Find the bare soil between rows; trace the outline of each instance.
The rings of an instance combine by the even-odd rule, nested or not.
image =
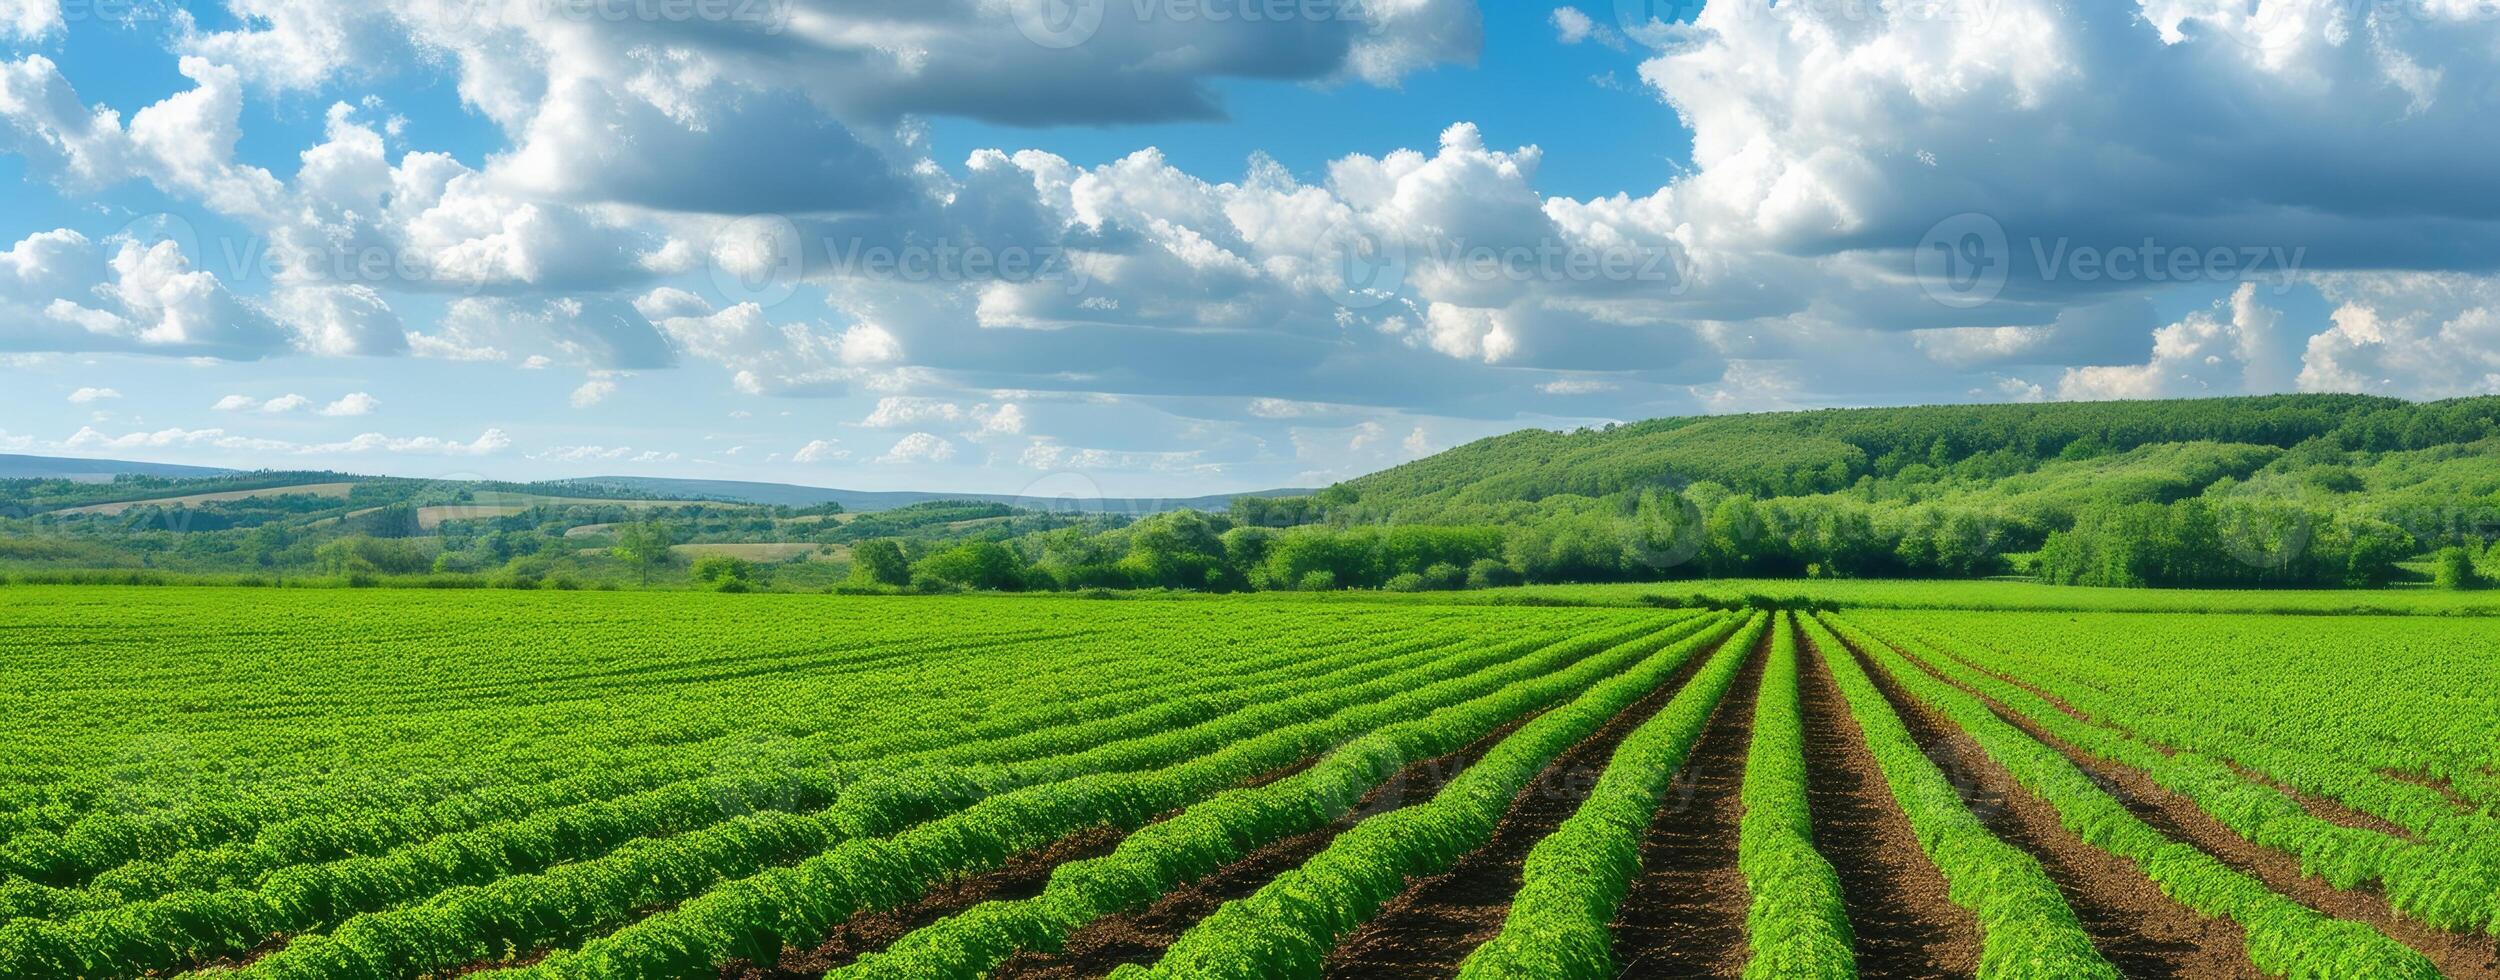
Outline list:
[[[2254,978],[2263,976],[2247,958],[2244,932],[2234,923],[2204,917],[2168,898],[2134,863],[2089,845],[2063,826],[2054,807],[2025,790],[1966,733],[1907,694],[1878,664],[1853,650],[1847,652],[1872,679],[1925,754],[1947,775],[1966,805],[1992,834],[2034,856],[2064,897],[2101,955],[2127,977]]]
[[[2227,765],[2244,778],[2267,786],[2291,798],[2313,816],[2348,828],[2367,830],[2410,841],[2417,840],[2412,833],[2380,817],[2354,809],[2336,800],[2289,785],[2248,767],[2217,756],[2208,756]],[[2064,700],[2028,681],[1963,657],[1955,657],[1956,661],[1963,666],[2028,693],[2079,722],[2117,731],[2165,757],[2178,755],[2179,749],[2142,735],[2129,726],[2083,713]],[[2000,715],[2005,714],[2004,706],[1990,702]]]
[[[1105,824],[1078,831],[1045,848],[1018,854],[998,868],[938,884],[912,903],[894,909],[861,911],[837,926],[824,941],[809,949],[788,951],[771,966],[737,959],[721,967],[721,980],[796,980],[821,977],[825,972],[851,964],[863,956],[888,949],[903,936],[988,901],[1028,899],[1041,894],[1054,870],[1063,864],[1108,855],[1126,840],[1129,832]],[[1314,756],[1244,781],[1243,786],[1257,786],[1287,778],[1316,764],[1320,757]],[[1158,815],[1158,822],[1175,814]]]
[[[1467,955],[1499,933],[1522,881],[1525,856],[1538,843],[1580,809],[1620,744],[1670,702],[1718,651],[1696,651],[1659,686],[1558,757],[1518,794],[1486,843],[1443,874],[1417,880],[1360,929],[1340,942],[1325,961],[1325,976],[1333,980],[1360,978],[1433,978],[1454,976]]]
[[[1924,852],[1914,828],[1903,813],[1819,652],[1808,638],[1799,677],[1804,718],[1807,791],[1816,848],[1834,868],[1840,880],[1844,906],[1854,937],[1858,971],[1866,980],[1962,980],[1976,975],[1981,949],[1981,933],[1972,913],[1951,901],[1948,882]]]
[[[1349,812],[1325,828],[1271,843],[1205,877],[1170,890],[1145,909],[1104,917],[1072,933],[1060,951],[1021,951],[988,975],[993,980],[1034,980],[1101,976],[1125,964],[1152,964],[1180,936],[1226,902],[1250,896],[1281,873],[1297,867],[1327,847],[1336,837],[1368,816],[1428,801],[1450,781],[1540,712],[1511,721],[1457,751],[1409,765],[1364,796]]]
[[[1740,977],[1750,950],[1746,925],[1751,896],[1738,863],[1744,774],[1762,673],[1772,649],[1773,635],[1766,631],[1726,695],[1721,700],[1648,829],[1642,844],[1640,870],[1612,924],[1615,954],[1625,976]],[[1775,621],[1774,629],[1790,628],[1784,621]]]
[[[2397,916],[2375,886],[2342,891],[2304,872],[2297,857],[2254,844],[2208,814],[2192,800],[2168,790],[2137,769],[2088,754],[1994,700],[1956,685],[1979,699],[1999,717],[2065,757],[2128,807],[2130,812],[2171,839],[2185,842],[2237,871],[2256,879],[2277,893],[2330,916],[2367,924],[2427,956],[2448,977],[2500,977],[2500,942],[2487,935],[2446,933]],[[1929,673],[1947,684],[1954,683],[1929,669]]]

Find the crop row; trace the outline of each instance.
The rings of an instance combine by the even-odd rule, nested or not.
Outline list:
[[[1428,801],[1368,819],[1343,834],[1299,868],[1284,873],[1246,900],[1227,904],[1176,941],[1146,975],[1202,977],[1306,976],[1316,973],[1329,950],[1417,878],[1440,873],[1485,843],[1515,798],[1551,761],[1658,688],[1672,672],[1668,664],[1654,662],[1649,668],[1608,681],[1568,707],[1545,714],[1513,734]],[[1757,616],[1746,631],[1720,647],[1666,707],[1669,732],[1705,720],[1740,668],[1766,621]]]
[[[2290,900],[2191,845],[2166,836],[2137,817],[2062,755],[1995,715],[1984,702],[1924,672],[1885,643],[1844,624],[1837,628],[1911,697],[1955,723],[2026,790],[2055,808],[2062,823],[2088,844],[2131,861],[2173,899],[2204,916],[2228,919],[2244,928],[2250,961],[2269,974],[2292,976],[2438,977],[2438,971],[2426,957],[2365,925],[2332,918]]]
[[[1974,914],[1982,936],[1979,974],[1984,977],[2117,978],[2118,972],[2098,953],[2073,912],[2035,858],[1993,836],[1963,802],[1951,781],[1926,755],[1875,684],[1821,619],[1807,618],[1801,622],[1845,700],[1896,801],[1916,833],[1927,856],[1947,881],[1950,900]]]
[[[526,793],[493,811],[509,815],[495,822],[453,829],[414,813],[383,834],[374,823],[317,837],[287,834],[123,866],[100,876],[86,889],[48,889],[20,881],[0,893],[0,909],[11,918],[93,912],[185,890],[257,889],[296,894],[279,902],[305,917],[285,932],[441,890],[595,855],[635,837],[694,830],[734,815],[761,809],[810,809],[821,806],[836,785],[859,782],[903,766],[1011,762],[1085,749],[1105,742],[1176,729],[1316,687],[1349,686],[1409,665],[1408,660],[1454,642],[1436,638],[1370,653],[1360,650],[1303,664],[1289,664],[1251,675],[1252,685],[1204,694],[1197,683],[1173,683],[1163,699],[1138,710],[1056,726],[1046,723],[1067,709],[1035,709],[1013,714],[1026,728],[938,749],[885,756],[871,765],[828,765],[805,758],[794,746],[764,742],[754,752],[720,759],[705,774],[626,794],[537,809],[526,805],[567,799]],[[333,857],[351,840],[359,857]],[[401,848],[389,845],[409,838],[422,842]]]
[[[2425,844],[2362,828],[2344,826],[2313,815],[2297,801],[2272,787],[2244,777],[2222,762],[2191,752],[2166,753],[2115,729],[2074,719],[2028,691],[1966,666],[1931,644],[1919,643],[1923,663],[1949,680],[1973,690],[2081,752],[2133,768],[2164,788],[2188,800],[2249,842],[2298,857],[2304,870],[2343,890],[2378,881],[2393,910],[2440,929],[2492,930],[2500,927],[2500,870],[2458,848]]]
[[[1406,765],[1448,753],[1488,735],[1505,722],[1554,699],[1556,690],[1587,689],[1567,713],[1594,699],[1618,696],[1623,685],[1593,686],[1607,658],[1410,721],[1385,727],[1345,746],[1309,770],[1267,786],[1229,791],[1130,835],[1112,854],[1061,866],[1041,895],[1025,900],[988,902],[905,936],[890,948],[827,974],[847,980],[922,980],[981,977],[1019,950],[1056,950],[1077,930],[1105,916],[1141,908],[1180,884],[1198,879],[1277,840],[1320,829],[1343,818],[1362,797]],[[1664,678],[1699,652],[1723,641],[1736,624],[1728,620],[1691,633],[1684,630],[1654,635],[1638,645],[1658,650],[1631,673],[1638,678]]]
[[[702,744],[671,735],[633,752],[644,760],[628,765],[579,757],[533,781],[517,753],[496,752],[501,773],[468,771],[456,779],[418,778],[398,786],[355,783],[335,791],[286,794],[283,774],[257,771],[249,782],[218,780],[183,786],[180,804],[170,809],[130,808],[85,812],[60,829],[24,827],[0,847],[0,870],[51,884],[74,884],[129,861],[176,859],[236,841],[289,856],[284,864],[372,854],[402,842],[569,803],[639,791],[708,773]],[[1032,675],[1031,683],[1008,691],[1027,706],[1026,730],[1069,708],[1068,690],[1045,675],[1057,674],[1088,686],[1082,693],[1138,704],[1136,690],[1103,692],[1101,676],[1135,676],[1162,681],[1128,686],[1165,687],[1175,671],[1106,671],[1103,666],[1136,659],[1119,648],[1145,650],[1162,641],[1150,633],[1110,643],[1088,630],[956,637],[934,628],[927,635],[889,634],[882,644],[853,639],[857,653],[818,659],[855,666],[861,660],[907,664],[914,673],[962,671],[955,658],[993,657],[1002,644],[1015,645]],[[1307,656],[1330,649],[1396,640],[1395,636],[1334,629],[1295,618],[1275,625],[1325,639],[1301,643]],[[845,758],[880,758],[918,747],[873,729]],[[941,685],[916,685],[926,731],[927,712],[944,710]],[[821,737],[793,739],[789,750],[821,754],[846,740]],[[709,747],[739,751],[752,730],[724,730]],[[803,675],[813,687],[840,680],[839,671],[821,666]],[[65,804],[35,810],[60,817],[73,811]],[[1270,669],[1291,666],[1263,648]],[[1005,707],[995,696],[983,702],[990,712]],[[378,706],[359,701],[356,714],[378,711]],[[317,732],[319,723],[290,727]],[[1226,666],[1203,672],[1221,676]]]
[[[2023,682],[2041,687],[2096,720],[2166,749],[2182,749],[2253,772],[2275,783],[2336,800],[2363,813],[2382,819],[2425,841],[2445,846],[2456,860],[2485,868],[2500,867],[2500,822],[2490,811],[2467,808],[2432,787],[2382,774],[2369,764],[2282,744],[2278,734],[2299,730],[2305,722],[2282,718],[2273,704],[2254,703],[2244,698],[2211,700],[2199,711],[2154,710],[2143,702],[2146,693],[2128,694],[2077,681],[2065,659],[2040,652],[2052,644],[2043,638],[2024,643]],[[2282,686],[2337,686],[2332,678],[2292,678],[2276,675]],[[1979,658],[1953,652],[1957,658],[1994,677],[1994,671]],[[2347,861],[2325,860],[2317,870],[2330,875]],[[2136,687],[2144,680],[2112,678],[2111,688]],[[1956,636],[1956,646],[1963,651],[1987,648]],[[2455,920],[2457,924],[2491,926],[2489,910],[2480,921]]]
[[[263,959],[274,970],[355,936],[415,920],[449,932],[431,946],[401,950],[424,970],[457,966],[466,959],[436,962],[418,954],[471,956],[470,950],[502,944],[526,948],[619,923],[636,908],[682,899],[722,880],[815,852],[846,838],[888,833],[1002,792],[1076,775],[1158,767],[1283,723],[1322,715],[1438,677],[1466,676],[1500,653],[1498,649],[1430,661],[1369,682],[1313,691],[1193,725],[1111,742],[1078,753],[998,764],[890,768],[846,785],[818,775],[798,784],[801,797],[834,796],[831,807],[804,813],[758,812],[666,837],[638,839],[600,858],[558,865],[548,873],[499,876],[487,884],[443,891],[434,900],[400,912],[350,917],[327,937],[315,937],[304,952],[291,947]],[[248,949],[269,936],[307,929],[342,908],[375,907],[439,891],[446,861],[492,862],[493,853],[475,857],[455,837],[441,854],[420,849],[415,862],[384,860],[278,876],[265,889],[180,893],[53,922],[22,920],[0,928],[0,950],[34,973],[76,964],[86,976],[126,975]],[[605,914],[545,918],[519,914],[535,903],[566,895]],[[675,818],[654,808],[626,817],[626,823],[662,823]],[[622,904],[603,905],[580,898],[593,894]]]
[[[1573,663],[1629,634],[1617,631],[1558,643],[1460,676],[1392,692],[1364,691],[1353,707],[1316,719],[1283,725],[1272,719],[1261,733],[1211,745],[1194,738],[1167,740],[1164,768],[1132,772],[1095,770],[982,798],[966,808],[883,837],[860,835],[832,841],[801,861],[722,882],[697,896],[569,951],[557,951],[524,972],[556,976],[664,977],[700,972],[734,957],[772,961],[786,942],[811,941],[854,910],[905,901],[940,878],[977,871],[1090,826],[1134,827],[1172,808],[1315,754],[1373,728]],[[307,937],[243,972],[252,977],[397,977],[494,959],[588,934],[585,917],[604,927],[654,903],[638,900],[640,874],[628,867],[605,868],[595,878],[562,877],[579,865],[556,869],[546,881],[480,902],[457,890],[423,906],[357,918],[327,936]],[[488,886],[499,891],[524,878]],[[1303,707],[1280,702],[1285,713]]]
[[[1500,933],[1467,956],[1458,975],[1465,980],[1508,980],[1512,978],[1609,978],[1623,972],[1612,951],[1610,926],[1641,865],[1641,845],[1669,788],[1748,657],[1774,623],[1771,616],[1758,616],[1675,697],[1620,744],[1580,809],[1530,850],[1523,863],[1523,880]]]
[[[1855,940],[1847,918],[1840,881],[1835,869],[1816,849],[1809,803],[1799,671],[1801,646],[1793,619],[1778,635],[1758,693],[1741,797],[1739,867],[1747,882],[1749,955],[1744,973],[1748,980],[1848,980],[1857,976],[1853,951]]]

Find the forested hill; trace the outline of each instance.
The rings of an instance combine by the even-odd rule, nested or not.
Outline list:
[[[1866,480],[2012,476],[2058,462],[2102,457],[2161,445],[2203,442],[2289,449],[2320,439],[2341,450],[2371,453],[2467,445],[2500,436],[2500,397],[2421,403],[2360,395],[2284,395],[2177,401],[1925,406],[1662,419],[1567,433],[1532,430],[1486,439],[1344,484],[1362,503],[1394,515],[1419,516],[1477,504],[1531,502],[1564,495],[1597,497],[1650,486],[1708,482],[1757,497],[1798,496],[1847,490]]]
[[[2500,397],[2424,403],[2357,395],[2293,395],[2205,400],[1914,407],[1665,419],[1572,432],[1527,431],[1485,440],[1339,485],[1305,501],[1250,502],[1234,515],[1256,524],[1496,526],[1509,529],[1504,561],[1530,581],[1701,574],[1970,576],[2034,571],[2051,580],[2111,584],[2377,584],[2397,575],[2399,562],[2446,548],[2493,554],[2500,534]]]

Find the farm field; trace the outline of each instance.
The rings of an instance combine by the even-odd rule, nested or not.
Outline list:
[[[1289,596],[1089,599],[0,586],[0,977],[1363,977],[2500,976],[2500,634],[2478,616],[1983,610],[1999,583],[1840,583],[1823,612],[1485,604],[1482,594],[1377,601]],[[2256,593],[2152,593],[2224,609]],[[1746,593],[1746,583],[1649,586],[1665,594]]]

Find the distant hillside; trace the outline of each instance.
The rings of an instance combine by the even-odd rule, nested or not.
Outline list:
[[[1292,498],[1314,492],[1303,488],[1167,499],[1133,498],[1078,499],[993,494],[910,491],[863,491],[756,482],[635,477],[592,477],[570,482],[583,487],[612,487],[649,495],[798,507],[835,503],[852,512],[879,512],[934,501],[965,501],[1002,504],[1037,511],[1142,515],[1185,509],[1223,511],[1235,497]]]
[[[1413,519],[1473,519],[1563,497],[1597,498],[1654,488],[1675,490],[1705,482],[1756,498],[1811,496],[1849,491],[1894,491],[1923,500],[1913,489],[1993,481],[2130,454],[2179,480],[2165,482],[2164,497],[2188,496],[2225,477],[2243,478],[2275,462],[2274,456],[2305,444],[2350,453],[2420,452],[2467,446],[2500,436],[2500,397],[2423,403],[2356,395],[2288,395],[2204,400],[1939,406],[1671,418],[1566,433],[1534,429],[1486,439],[1343,484],[1329,496],[1353,499],[1369,515]],[[2112,492],[2114,472],[2077,488],[2086,496]],[[2290,461],[2284,468],[2360,462],[2320,457],[2308,463]],[[2186,455],[2175,448],[2193,444],[2230,448]],[[2228,456],[2228,465],[2213,465],[2207,456]],[[2382,491],[2407,485],[2392,477]]]
[[[218,468],[131,461],[0,454],[0,479],[59,479],[103,481],[124,474],[174,478],[198,478],[230,475],[237,471]]]
[[[2422,403],[2356,395],[2294,395],[2210,400],[1910,407],[1665,419],[1572,432],[1526,431],[1488,439],[1323,490],[1311,499],[1245,506],[1264,523],[1504,528],[1502,562],[1526,581],[1601,581],[1697,575],[1724,577],[1973,577],[2028,573],[2053,582],[2093,585],[2373,586],[2407,578],[2406,561],[2435,554],[2432,578],[2467,585],[2500,571],[2500,396]]]

